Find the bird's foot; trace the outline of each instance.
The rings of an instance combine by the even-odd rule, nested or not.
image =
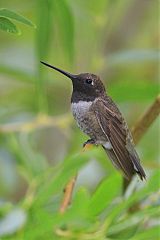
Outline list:
[[[97,145],[96,144],[95,140],[91,139],[87,140],[83,145],[83,150],[86,150],[92,148],[93,145]]]

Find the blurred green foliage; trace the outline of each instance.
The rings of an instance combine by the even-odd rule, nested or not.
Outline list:
[[[160,186],[160,174],[158,170],[159,144],[159,124],[157,119],[152,125],[137,147],[143,165],[147,173],[147,181],[142,183],[135,177],[123,197],[122,195],[122,177],[111,165],[102,149],[97,148],[86,153],[80,153],[83,142],[87,139],[74,124],[70,111],[70,103],[71,85],[69,81],[57,73],[41,66],[40,60],[44,60],[54,65],[74,73],[85,72],[92,72],[100,75],[106,85],[107,91],[117,103],[126,117],[130,127],[136,121],[155,99],[159,91],[158,72],[159,55],[158,50],[158,0],[140,0],[114,0],[48,0],[24,1],[16,0],[12,1],[1,0],[0,11],[0,29],[5,30],[0,32],[0,49],[1,53],[0,64],[0,203],[0,239],[34,240],[39,239],[77,239],[81,240],[128,239],[135,240],[158,239],[160,236],[158,223],[160,198],[158,190]],[[62,215],[58,212],[63,195],[63,189],[68,180],[78,171],[79,175],[72,203],[66,213]],[[138,209],[130,210],[138,203]],[[17,36],[22,30],[22,34]]]
[[[1,10],[0,8],[0,18],[1,16],[0,25],[0,29],[5,31],[8,32],[12,33],[19,34],[21,33],[13,23],[11,20],[14,20],[29,26],[35,27],[36,26],[27,19],[20,15],[14,12],[9,10],[9,9],[2,8]]]

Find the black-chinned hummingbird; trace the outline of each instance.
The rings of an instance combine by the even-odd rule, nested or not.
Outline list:
[[[120,111],[116,105],[113,101],[106,93],[104,85],[98,76],[90,73],[83,73],[74,75],[58,68],[41,61],[41,63],[61,73],[71,79],[73,87],[73,90],[71,100],[71,107],[73,115],[78,125],[82,131],[90,137],[88,141],[83,144],[89,143],[102,146],[115,167],[121,170],[121,171],[129,181],[136,172],[142,180],[146,177],[145,173],[140,163],[139,157],[134,147],[133,139],[126,122],[123,117]]]

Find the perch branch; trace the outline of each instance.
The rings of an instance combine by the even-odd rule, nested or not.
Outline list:
[[[160,96],[159,94],[153,103],[149,108],[135,124],[133,128],[132,129],[132,133],[134,140],[135,144],[137,144],[146,132],[150,126],[158,116],[160,112]]]

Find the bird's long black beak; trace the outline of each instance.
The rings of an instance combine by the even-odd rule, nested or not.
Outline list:
[[[49,67],[61,73],[71,79],[75,79],[76,77],[76,75],[74,75],[65,71],[60,69],[56,67],[46,63],[42,61],[40,61],[40,62],[48,67]]]

